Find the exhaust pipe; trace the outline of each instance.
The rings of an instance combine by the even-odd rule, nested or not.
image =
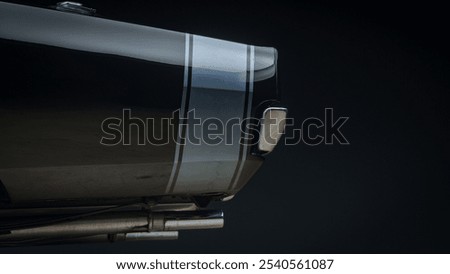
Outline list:
[[[223,211],[207,211],[151,213],[139,211],[137,212],[120,212],[97,215],[73,221],[69,221],[48,225],[12,230],[7,234],[0,234],[0,242],[14,241],[32,239],[56,239],[92,237],[105,237],[111,235],[115,235],[119,240],[170,239],[178,237],[178,230],[205,229],[222,228],[224,224]]]
[[[106,234],[98,235],[83,237],[60,239],[51,239],[45,242],[45,244],[49,243],[53,244],[84,243],[109,243],[129,241],[142,241],[165,240],[177,240],[179,235],[178,231],[156,231],[152,232],[125,233],[113,234]]]

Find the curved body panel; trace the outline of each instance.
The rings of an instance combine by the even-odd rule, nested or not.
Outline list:
[[[84,204],[97,204],[99,200],[136,199],[151,197],[181,198],[202,197],[221,198],[235,194],[249,179],[262,163],[261,153],[253,145],[257,137],[249,123],[251,118],[260,119],[265,108],[278,103],[279,97],[276,81],[276,49],[253,46],[78,14],[0,2],[0,41],[2,65],[9,68],[2,76],[0,110],[0,178],[9,200],[3,204],[8,207],[42,205],[56,205],[74,201]]]

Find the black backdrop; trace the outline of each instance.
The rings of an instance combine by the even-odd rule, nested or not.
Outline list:
[[[450,253],[449,218],[450,198],[449,161],[449,118],[447,106],[449,87],[448,20],[447,9],[437,2],[358,1],[354,3],[343,1],[327,3],[319,1],[257,1],[253,2],[207,1],[104,1],[84,0],[84,5],[98,9],[98,13],[108,18],[251,44],[273,46],[279,50],[280,79],[284,102],[297,122],[311,116],[323,118],[325,107],[334,108],[335,115],[351,117],[342,128],[351,145],[279,146],[248,185],[231,202],[213,205],[226,211],[225,228],[220,230],[181,232],[179,241],[54,246],[0,249],[4,253],[183,253],[187,252],[250,253]],[[21,3],[46,6],[55,3],[48,1],[15,1]]]

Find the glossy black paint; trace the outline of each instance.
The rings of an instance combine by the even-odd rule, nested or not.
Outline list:
[[[103,204],[105,200],[141,199],[164,196],[173,166],[178,128],[178,116],[176,112],[181,107],[185,67],[185,34],[72,13],[1,3],[4,25],[0,30],[0,40],[2,64],[9,68],[2,76],[2,83],[0,107],[0,144],[0,176],[12,201],[11,207],[18,206],[22,207],[47,205],[59,206],[67,204]],[[251,117],[259,119],[264,108],[279,101],[276,67],[277,53],[273,48],[255,48],[255,83]],[[99,145],[108,127],[102,126],[106,118],[122,118],[124,114],[134,126],[140,122],[133,118],[154,119],[154,128],[159,129],[170,119],[172,123],[168,130],[157,131],[155,135],[170,141],[164,145],[138,145],[137,140],[144,137],[142,131],[127,134],[137,128],[124,126],[123,136],[133,136],[130,145]],[[249,150],[245,166],[236,188],[231,188],[225,193],[207,191],[191,193],[187,191],[176,196],[204,196],[213,198],[233,194],[243,187],[260,166],[263,160],[255,149]]]

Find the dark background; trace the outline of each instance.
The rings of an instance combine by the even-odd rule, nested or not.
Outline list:
[[[83,0],[85,6],[96,8],[99,14],[107,18],[257,45],[277,47],[279,54],[279,70],[284,103],[298,123],[309,117],[323,118],[325,107],[334,108],[335,116],[349,116],[349,121],[341,128],[351,145],[280,146],[268,157],[262,168],[245,188],[232,201],[213,205],[226,211],[225,229],[181,232],[179,241],[54,246],[0,249],[5,253],[253,253],[450,253],[450,218],[449,137],[449,118],[448,111],[449,73],[448,10],[436,1],[414,2],[376,1],[340,2],[302,1],[257,1],[253,2],[207,1],[101,1]],[[55,3],[50,1],[15,1],[21,3],[46,6]]]

